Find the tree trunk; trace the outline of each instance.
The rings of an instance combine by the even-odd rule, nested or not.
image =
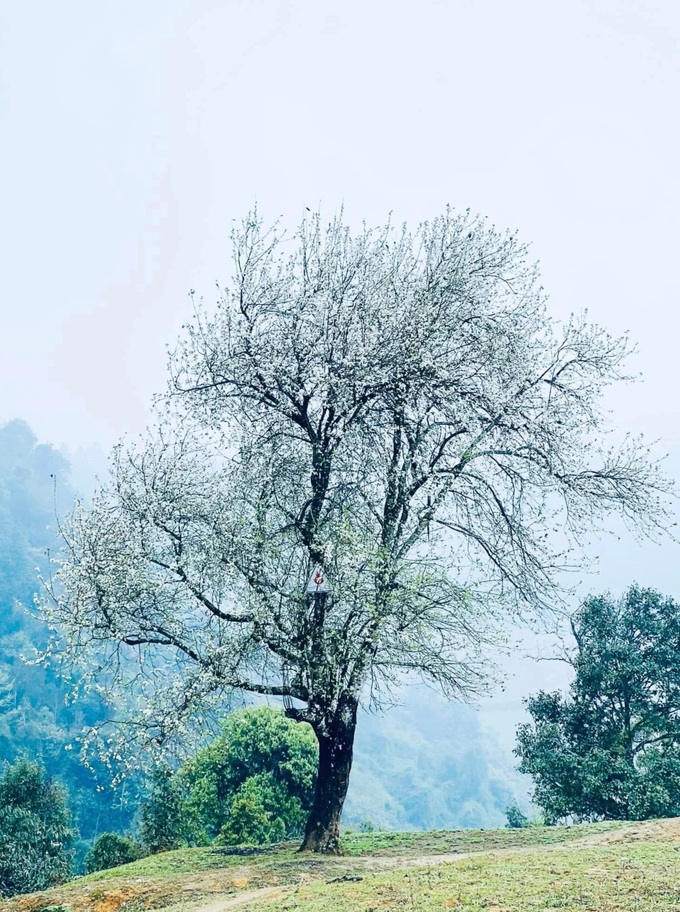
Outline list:
[[[305,835],[300,851],[311,851],[332,854],[340,854],[340,819],[348,787],[352,761],[357,712],[357,702],[352,698],[343,700],[337,714],[315,729],[319,745],[319,762],[314,801],[307,823]]]

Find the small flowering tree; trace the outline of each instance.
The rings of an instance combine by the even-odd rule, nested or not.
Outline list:
[[[158,402],[159,426],[138,446],[117,448],[110,481],[88,510],[78,510],[64,529],[68,548],[43,607],[71,658],[90,657],[92,678],[134,687],[142,702],[124,730],[160,743],[182,733],[187,719],[225,701],[234,690],[282,698],[289,718],[311,724],[319,743],[318,784],[302,848],[338,852],[340,816],[348,785],[358,708],[363,701],[380,702],[391,686],[412,674],[453,697],[468,696],[483,687],[482,654],[510,613],[538,612],[556,604],[560,570],[573,561],[551,533],[575,543],[612,512],[646,533],[663,527],[666,485],[638,441],[607,449],[599,403],[605,385],[620,379],[628,344],[577,318],[558,328],[547,315],[537,273],[515,235],[499,233],[481,219],[449,212],[411,233],[387,227],[352,234],[339,216],[324,228],[318,216],[305,220],[291,241],[251,216],[234,233],[234,278],[211,314],[197,303],[196,316],[171,359],[169,393]],[[316,567],[329,584],[307,594],[307,582]]]

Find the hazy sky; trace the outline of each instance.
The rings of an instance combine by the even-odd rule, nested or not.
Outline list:
[[[43,439],[74,446],[98,442],[106,448],[125,430],[142,428],[149,397],[164,384],[165,347],[189,314],[188,289],[214,297],[214,282],[229,277],[228,229],[257,198],[264,214],[296,221],[307,204],[330,213],[344,202],[350,221],[381,222],[389,211],[412,223],[440,212],[446,203],[483,212],[500,226],[515,227],[533,244],[556,315],[584,308],[616,333],[629,329],[640,348],[634,366],[645,374],[645,382],[614,397],[617,423],[677,441],[680,431],[677,376],[677,252],[680,203],[678,117],[680,6],[675,0],[475,0],[345,0],[333,3],[320,0],[149,0],[108,4],[79,0],[2,3],[0,62],[2,69],[1,127],[2,317],[0,324],[0,420],[24,416]]]

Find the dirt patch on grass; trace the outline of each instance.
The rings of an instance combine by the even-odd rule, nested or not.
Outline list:
[[[222,912],[225,910],[233,909],[255,900],[260,899],[284,899],[289,895],[292,888],[270,887],[266,887],[255,890],[250,890],[242,894],[227,898],[226,897],[215,901],[209,904],[200,906],[200,912]]]
[[[214,896],[226,897],[268,881],[278,885],[279,878],[248,868],[231,869],[199,875],[195,873],[176,876],[131,879],[119,878],[106,881],[82,884],[77,881],[46,891],[14,898],[0,903],[0,912],[44,912],[52,907],[60,907],[59,912],[133,912],[165,908],[170,906],[194,904]]]

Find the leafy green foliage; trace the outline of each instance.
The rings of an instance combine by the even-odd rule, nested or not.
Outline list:
[[[568,657],[576,675],[569,696],[540,692],[526,701],[533,722],[519,726],[516,753],[520,759],[520,770],[534,777],[536,802],[543,808],[548,821],[571,817],[577,819],[637,819],[680,815],[680,605],[652,590],[632,586],[619,601],[607,595],[587,599],[573,618],[572,627],[576,648]]]
[[[301,835],[312,802],[316,771],[317,743],[311,728],[287,719],[282,712],[266,707],[236,711],[227,717],[221,737],[203,749],[180,770],[178,777],[186,794],[186,804],[196,841],[216,838],[223,843],[267,843]]]
[[[0,427],[0,760],[9,763],[24,755],[40,758],[48,775],[68,784],[70,804],[77,827],[84,838],[90,839],[103,829],[122,829],[130,823],[131,808],[107,787],[108,774],[99,764],[95,764],[96,773],[81,764],[76,740],[84,726],[93,724],[103,713],[100,701],[91,695],[70,706],[67,700],[68,682],[61,678],[57,667],[27,666],[22,657],[31,658],[47,641],[47,626],[27,613],[40,586],[38,572],[50,574],[49,558],[60,546],[57,517],[72,509],[75,493],[69,482],[70,465],[65,457],[51,446],[39,443],[26,422],[16,420]]]
[[[43,768],[37,763],[22,759],[7,769],[0,779],[0,895],[9,896],[20,893],[43,889],[65,880],[69,875],[72,855],[71,850],[75,835],[70,824],[70,816],[62,790],[46,778]]]
[[[86,859],[86,869],[88,873],[104,870],[124,864],[130,863],[139,859],[143,853],[141,846],[134,840],[116,833],[104,833],[96,839]]]
[[[247,778],[237,790],[231,800],[228,818],[215,841],[219,844],[267,844],[283,841],[287,834],[286,819],[295,821],[294,826],[296,830],[302,829],[299,822],[300,801],[288,795],[285,788],[281,782],[277,782],[272,773],[261,773]]]
[[[152,854],[178,848],[184,842],[186,826],[184,803],[178,787],[169,768],[165,767],[153,771],[149,797],[141,808],[141,841],[146,850]]]
[[[506,809],[506,818],[507,820],[506,827],[512,829],[519,829],[529,827],[529,819],[515,803]]]

